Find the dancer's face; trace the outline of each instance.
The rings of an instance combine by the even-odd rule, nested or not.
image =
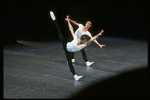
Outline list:
[[[89,21],[87,21],[85,27],[90,28],[91,26],[91,22]]]

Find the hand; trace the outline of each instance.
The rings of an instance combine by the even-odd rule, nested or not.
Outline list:
[[[105,31],[103,30],[99,33],[99,35],[103,35],[101,34]]]
[[[104,49],[102,47],[107,45],[100,45],[101,49]]]
[[[68,21],[70,19],[69,16],[68,14],[68,17],[67,15],[65,20]]]

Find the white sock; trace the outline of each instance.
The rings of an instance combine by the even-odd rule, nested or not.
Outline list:
[[[74,76],[75,77],[77,77],[76,73]]]
[[[89,63],[89,61],[85,62],[88,63]]]

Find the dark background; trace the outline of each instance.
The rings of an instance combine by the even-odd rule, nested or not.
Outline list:
[[[8,2],[4,3],[4,37],[4,44],[5,42],[9,43],[14,42],[17,40],[23,40],[44,41],[49,41],[56,40],[60,39],[58,37],[56,28],[54,24],[49,15],[50,10],[54,11],[56,18],[59,23],[66,38],[70,39],[71,36],[66,21],[64,20],[67,15],[70,15],[70,18],[80,23],[85,24],[89,19],[92,23],[92,27],[90,30],[93,36],[97,34],[104,28],[105,32],[102,36],[112,36],[119,37],[144,39],[147,40],[146,26],[145,15],[145,4],[147,3],[141,2],[113,2],[113,1],[108,3],[100,2],[59,2],[61,1],[53,2],[42,2],[44,1],[38,2],[17,2],[10,1],[12,2]],[[77,28],[77,26],[73,25],[75,31]]]

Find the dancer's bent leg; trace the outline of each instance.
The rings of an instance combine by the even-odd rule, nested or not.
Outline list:
[[[95,62],[89,62],[88,60],[84,49],[81,50],[81,51],[83,58],[86,63],[87,68],[88,67],[90,66]]]
[[[87,62],[88,60],[84,49],[81,50],[81,51],[84,61]]]

